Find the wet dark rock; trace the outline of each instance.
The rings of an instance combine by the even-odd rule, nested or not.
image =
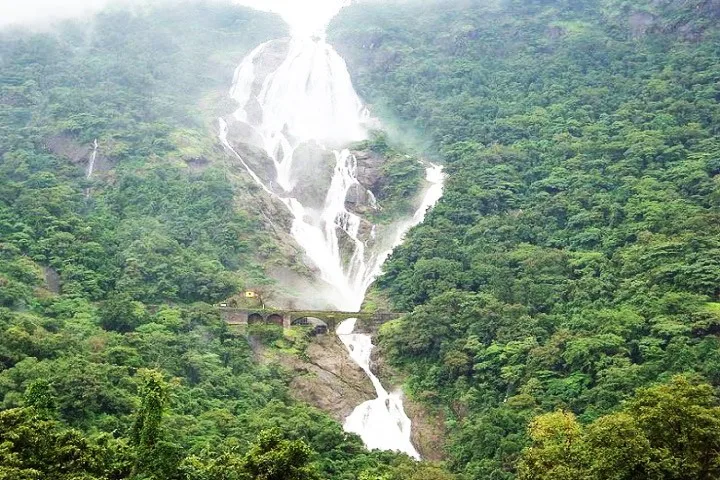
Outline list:
[[[381,187],[381,183],[383,174],[382,169],[385,159],[380,155],[369,150],[353,151],[357,161],[357,179],[364,187],[376,194]]]
[[[56,294],[59,294],[61,290],[61,279],[59,273],[51,267],[43,267],[43,274],[45,282],[49,291]]]
[[[362,185],[357,184],[350,187],[347,194],[345,202],[345,208],[349,211],[361,216],[367,215],[377,210],[377,205],[371,193]]]
[[[189,168],[193,171],[200,172],[206,169],[210,164],[209,160],[204,157],[198,157],[196,158],[186,159],[185,162]]]
[[[234,121],[228,124],[228,142],[240,157],[266,185],[270,185],[272,181],[276,176],[275,167],[273,161],[261,147],[256,144],[248,137],[249,129],[246,124]],[[239,161],[233,156],[229,156],[232,162]]]
[[[286,58],[290,47],[289,39],[280,39],[267,43],[264,48],[263,54],[256,58],[254,63],[255,79],[252,88],[252,93],[251,97],[257,97],[260,93],[265,80],[267,76],[276,71]]]
[[[50,137],[45,140],[45,146],[49,151],[58,156],[66,159],[75,164],[80,165],[87,169],[93,152],[93,145],[82,143],[72,136],[67,134],[61,134]],[[106,173],[113,169],[116,162],[102,153],[110,148],[100,141],[93,169],[94,174]]]
[[[87,162],[92,151],[92,145],[84,145],[71,136],[69,135],[62,134],[48,138],[45,142],[46,147],[54,154],[67,159],[74,163],[83,163]]]

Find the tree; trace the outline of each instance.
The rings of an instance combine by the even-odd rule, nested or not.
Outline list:
[[[141,393],[141,406],[136,414],[130,437],[131,442],[135,449],[136,462],[133,468],[133,475],[155,479],[171,478],[177,468],[180,459],[177,454],[177,447],[172,443],[165,441],[165,436],[162,427],[162,422],[168,398],[168,386],[160,372],[149,370],[140,371],[143,382]]]
[[[25,401],[28,407],[33,407],[38,414],[43,416],[50,417],[55,416],[57,405],[54,391],[51,384],[45,380],[34,380],[27,388],[25,394]]]
[[[118,293],[109,298],[102,306],[100,310],[100,318],[101,326],[107,330],[111,330],[123,333],[130,332],[142,324],[146,319],[145,307],[140,303],[132,300],[130,296],[124,293]]]
[[[653,479],[660,480],[711,480],[720,478],[720,409],[718,397],[710,385],[693,383],[688,377],[677,376],[668,383],[638,390],[636,397],[625,406],[622,411],[599,418],[586,427],[582,427],[571,413],[561,412],[542,415],[533,421],[530,428],[531,446],[524,451],[519,466],[519,480],[554,480],[558,479],[619,480]]]
[[[720,478],[720,403],[716,391],[708,384],[699,384],[684,376],[677,376],[667,383],[639,390],[627,409],[629,415],[634,418],[640,430],[644,432],[651,446],[658,454],[664,477],[683,480]]]
[[[530,437],[533,443],[531,447],[526,450],[518,467],[518,479],[523,480],[576,480],[583,477],[582,473],[586,468],[584,461],[584,447],[582,439],[582,429],[576,418],[571,412],[558,411],[537,417],[530,425]]]
[[[633,417],[625,413],[619,413],[605,417],[602,417],[588,427],[585,437],[589,464],[589,477],[595,479],[609,480],[658,479],[662,478],[658,461],[657,452],[653,451],[649,441]]]
[[[319,480],[319,474],[315,466],[310,463],[312,451],[306,443],[301,440],[288,440],[284,438],[281,431],[275,427],[261,432],[255,442],[251,447],[245,457],[243,467],[248,479],[259,480]]]
[[[34,480],[38,479],[67,480],[81,479],[86,480],[116,479],[127,478],[130,472],[128,451],[124,443],[105,436],[90,438],[75,430],[65,428],[59,422],[38,416],[34,408],[8,409],[0,413],[0,480]]]

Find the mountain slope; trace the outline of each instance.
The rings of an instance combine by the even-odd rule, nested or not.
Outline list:
[[[415,228],[390,259],[378,284],[398,308],[414,313],[384,329],[382,352],[409,375],[408,386],[412,393],[450,414],[453,435],[448,450],[454,470],[473,478],[513,478],[521,451],[528,443],[526,428],[534,415],[558,409],[570,410],[586,423],[614,410],[638,388],[685,372],[717,385],[720,280],[720,142],[720,58],[717,2],[657,2],[469,1],[465,2],[407,2],[389,5],[363,5],[347,9],[332,28],[332,39],[348,63],[360,94],[389,120],[444,163],[449,177],[444,198],[422,226]]]

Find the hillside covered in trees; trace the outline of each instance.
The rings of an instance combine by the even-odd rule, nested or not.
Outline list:
[[[71,20],[47,32],[0,29],[0,480],[212,480],[289,479],[432,480],[719,479],[720,468],[720,5],[717,0],[414,0],[393,2],[361,2],[345,9],[331,26],[330,39],[347,62],[358,92],[391,133],[365,145],[391,153],[385,174],[396,179],[384,192],[400,208],[421,170],[402,153],[410,149],[446,166],[446,196],[393,254],[373,292],[373,300],[411,313],[380,331],[382,359],[406,377],[406,393],[434,410],[445,422],[445,464],[436,465],[388,452],[369,452],[332,417],[293,398],[287,369],[258,361],[254,350],[263,347],[302,357],[309,338],[301,328],[287,335],[259,326],[249,337],[229,328],[211,306],[249,285],[268,284],[266,266],[294,261],[258,206],[259,191],[217,143],[215,120],[235,107],[226,97],[235,65],[254,46],[286,31],[278,18],[218,2],[188,2],[167,7],[104,11],[91,20]]]
[[[415,228],[390,259],[378,284],[396,307],[413,313],[385,327],[380,337],[384,357],[408,375],[408,391],[444,414],[450,434],[447,451],[450,469],[468,479],[558,479],[717,478],[719,426],[717,418],[720,355],[720,6],[717,1],[470,1],[359,5],[346,9],[331,29],[331,38],[346,59],[361,96],[427,155],[444,162],[449,177],[444,197],[422,226]]]

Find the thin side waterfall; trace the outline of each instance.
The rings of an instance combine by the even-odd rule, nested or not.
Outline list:
[[[90,180],[94,171],[96,159],[97,159],[98,147],[98,141],[96,138],[93,143],[93,150],[90,157],[86,170],[86,179]],[[87,187],[85,191],[85,198],[88,199],[91,193],[91,188]]]
[[[315,0],[307,2],[292,0],[238,0],[249,6],[281,14],[291,27],[292,38],[274,40],[258,46],[237,66],[230,94],[239,106],[233,115],[219,119],[219,139],[229,154],[236,158],[262,190],[286,206],[293,218],[291,234],[317,269],[321,278],[335,290],[331,300],[337,309],[359,311],[368,287],[380,273],[383,263],[408,229],[422,221],[426,212],[442,196],[444,177],[441,166],[426,164],[427,187],[415,215],[395,224],[392,228],[379,228],[346,207],[350,190],[362,190],[371,208],[379,208],[374,195],[357,181],[358,160],[346,146],[366,138],[367,129],[375,122],[355,91],[345,62],[326,41],[325,29],[330,20],[348,2],[341,0]],[[377,398],[358,406],[345,422],[345,429],[360,435],[367,447],[401,451],[415,458],[420,457],[411,440],[411,421],[404,412],[401,393],[388,393],[370,369],[370,356],[373,346],[369,335],[354,333],[355,320],[339,325],[337,332],[353,359],[367,374],[375,387]],[[237,143],[243,143],[263,151],[269,159],[267,166],[259,167],[239,153]],[[324,192],[324,198],[316,198],[318,190]]]

